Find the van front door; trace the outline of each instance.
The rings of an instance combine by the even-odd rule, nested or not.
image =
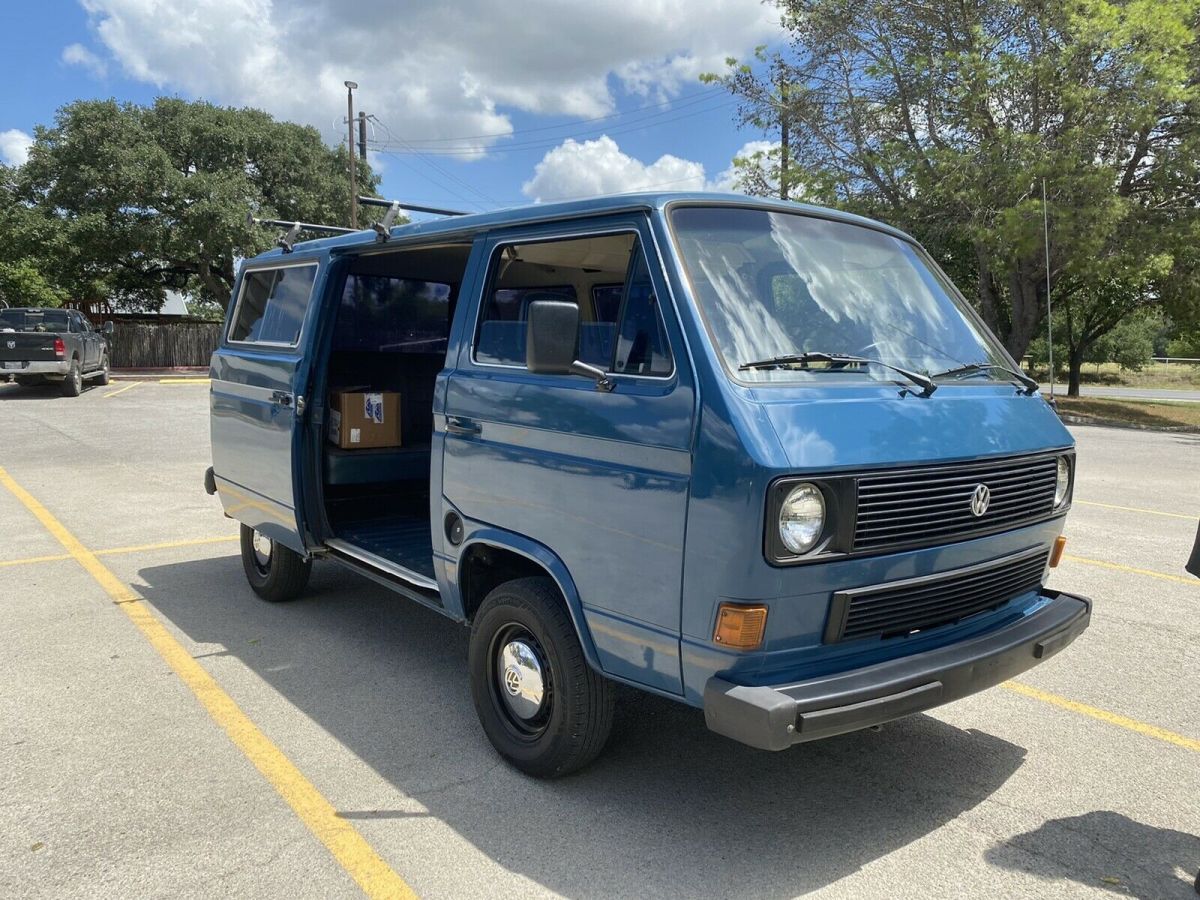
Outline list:
[[[519,534],[545,545],[563,561],[578,590],[604,671],[668,692],[681,693],[679,634],[681,580],[695,393],[681,334],[643,217],[613,218],[593,225],[547,226],[492,236],[488,279],[468,346],[463,347],[450,380],[438,428],[444,432],[444,495],[466,516]],[[579,358],[609,373],[612,391],[600,390],[590,377],[531,374],[525,367],[526,316],[530,304],[542,299],[570,300],[580,306]]]
[[[211,436],[216,486],[226,514],[299,553],[305,552],[299,485],[299,427],[305,407],[304,389],[311,364],[305,349],[309,308],[323,268],[317,259],[257,264],[243,272],[222,344],[214,355],[211,373]]]

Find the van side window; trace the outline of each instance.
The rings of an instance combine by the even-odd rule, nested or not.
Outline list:
[[[244,277],[241,295],[229,333],[230,341],[294,345],[298,342],[302,324],[308,306],[317,269],[315,264],[249,272]]]
[[[389,276],[351,274],[346,278],[334,332],[332,349],[396,353],[446,353],[450,325],[452,286],[444,283]]]
[[[596,237],[564,239],[533,244],[509,245],[500,249],[493,261],[491,283],[482,307],[474,348],[474,361],[484,364],[524,367],[528,308],[532,302],[544,299],[570,300],[580,305],[579,359],[608,371],[637,375],[668,376],[673,368],[666,334],[649,275],[649,270],[635,234],[626,233]]]

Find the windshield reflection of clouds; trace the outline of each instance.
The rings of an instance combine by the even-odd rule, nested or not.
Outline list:
[[[675,211],[674,221],[698,298],[729,367],[735,369],[742,362],[807,351],[861,355],[929,373],[970,362],[1002,360],[989,342],[966,317],[909,243],[869,228],[793,214],[734,208],[682,208]],[[889,378],[885,372],[849,369],[836,375],[811,375],[793,368],[739,372],[744,380],[787,380]]]

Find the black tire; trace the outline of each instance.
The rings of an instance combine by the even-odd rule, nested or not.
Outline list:
[[[289,548],[283,546],[258,533],[244,523],[241,527],[241,556],[246,576],[251,587],[261,598],[271,602],[282,602],[294,599],[302,593],[308,582],[311,572],[311,559],[306,559]]]
[[[108,354],[104,353],[101,362],[100,373],[95,379],[97,384],[101,386],[106,386],[110,384],[110,364]]]
[[[17,375],[16,380],[17,384],[24,387],[33,387],[43,385],[45,380],[43,375]]]
[[[82,391],[82,373],[78,359],[73,358],[70,363],[69,370],[62,383],[62,395],[68,397],[78,397]]]
[[[513,580],[495,588],[485,599],[473,621],[469,651],[470,684],[476,711],[485,732],[498,753],[517,769],[531,776],[548,778],[565,775],[586,766],[601,752],[611,730],[614,700],[613,684],[589,666],[558,588],[550,578],[532,577]],[[518,646],[518,654],[505,657],[505,649]],[[528,693],[523,672],[533,674]],[[528,668],[527,650],[537,667]],[[519,714],[513,706],[524,705],[526,715]],[[514,664],[521,659],[525,668]]]

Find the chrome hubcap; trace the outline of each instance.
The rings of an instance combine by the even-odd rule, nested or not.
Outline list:
[[[260,533],[255,531],[253,537],[253,546],[256,562],[260,569],[266,569],[269,565],[272,553],[272,541]]]
[[[523,720],[533,719],[542,707],[545,689],[542,666],[534,650],[522,640],[513,640],[504,646],[497,660],[498,675],[502,688],[500,695],[508,708],[514,715]]]

